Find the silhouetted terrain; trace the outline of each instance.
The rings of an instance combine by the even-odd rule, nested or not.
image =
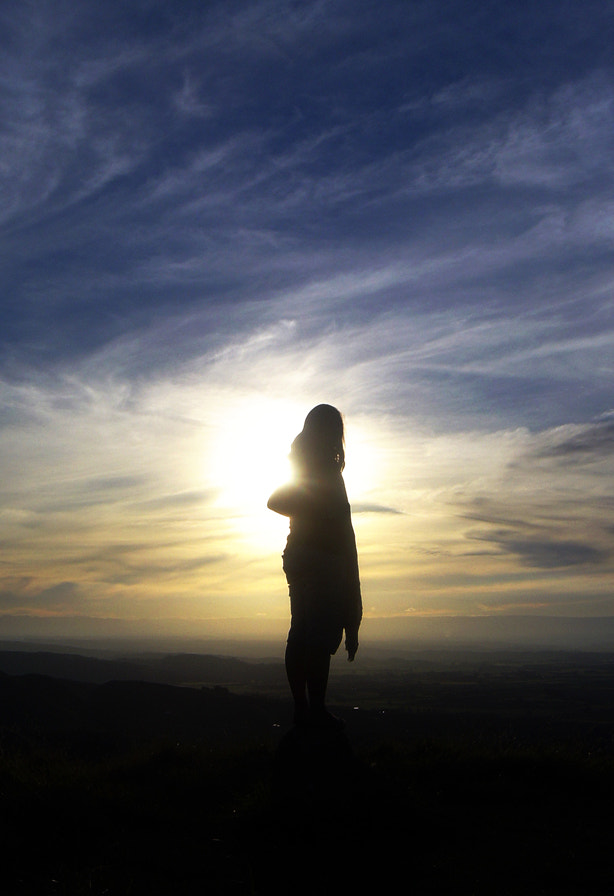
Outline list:
[[[110,659],[49,651],[1,650],[0,655],[0,671],[11,674],[23,674],[36,673],[85,682],[102,683],[114,680],[137,680],[170,684],[211,683],[216,684],[232,682],[239,686],[253,684],[259,691],[263,685],[286,683],[282,663],[250,662],[231,657],[190,654],[164,655],[135,655],[129,658]]]
[[[2,892],[9,894],[183,894],[199,892],[233,894],[392,892],[475,894],[594,894],[612,892],[610,809],[614,795],[614,663],[610,655],[422,652],[412,657],[377,657],[360,665],[334,668],[330,694],[347,723],[343,734],[291,731],[281,663],[249,663],[229,658],[189,656],[145,657],[108,661],[76,656],[6,650],[0,654],[0,785],[3,850]],[[159,680],[163,678],[193,685],[182,688]],[[72,669],[73,680],[56,676]]]

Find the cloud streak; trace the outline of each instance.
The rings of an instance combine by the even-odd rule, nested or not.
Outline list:
[[[0,353],[0,571],[5,611],[142,615],[180,613],[206,618],[234,615],[284,618],[286,598],[275,577],[284,531],[259,516],[271,458],[283,459],[308,407],[323,399],[338,404],[348,417],[348,466],[367,593],[373,592],[373,615],[391,615],[410,605],[443,613],[551,605],[573,591],[579,612],[604,611],[605,580],[611,573],[611,468],[614,314],[611,300],[614,118],[607,7],[589,0],[581,16],[550,1],[526,12],[502,3],[354,4],[340,0],[284,6],[276,0],[167,4],[82,3],[53,10],[36,1],[0,12],[3,52],[0,74],[0,225],[3,271]]]

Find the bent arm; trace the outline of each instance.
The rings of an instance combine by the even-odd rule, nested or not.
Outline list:
[[[288,484],[275,490],[268,500],[267,505],[268,509],[284,516],[290,517],[298,515],[304,507],[305,503],[305,496],[302,491],[296,485]]]

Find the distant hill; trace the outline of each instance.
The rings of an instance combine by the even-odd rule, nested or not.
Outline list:
[[[246,731],[252,739],[266,737],[290,716],[283,702],[231,694],[223,688],[183,688],[143,681],[109,681],[103,684],[64,680],[41,675],[8,675],[0,672],[0,730],[65,739],[81,747],[86,740],[105,749],[114,744],[123,745],[128,741],[140,741],[170,739],[174,742],[185,740],[206,740],[231,745],[245,739]]]
[[[277,685],[285,681],[282,662],[252,663],[231,657],[190,654],[180,654],[157,656],[135,656],[128,659],[104,659],[76,654],[47,651],[3,650],[0,654],[0,671],[12,675],[35,674],[99,684],[115,680],[151,682],[169,684],[225,685],[231,682],[236,685],[248,685],[256,680],[261,684]]]

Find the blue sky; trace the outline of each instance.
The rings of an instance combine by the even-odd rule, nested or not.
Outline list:
[[[278,563],[286,529],[265,510],[267,492],[283,474],[288,446],[312,404],[328,400],[344,412],[347,424],[347,481],[355,517],[368,619],[445,614],[612,615],[613,462],[614,70],[611,59],[614,7],[610,2],[253,2],[33,2],[0,7],[0,223],[2,259],[0,361],[0,613],[16,630],[42,620],[59,631],[112,621],[218,633],[284,630],[288,603]]]

